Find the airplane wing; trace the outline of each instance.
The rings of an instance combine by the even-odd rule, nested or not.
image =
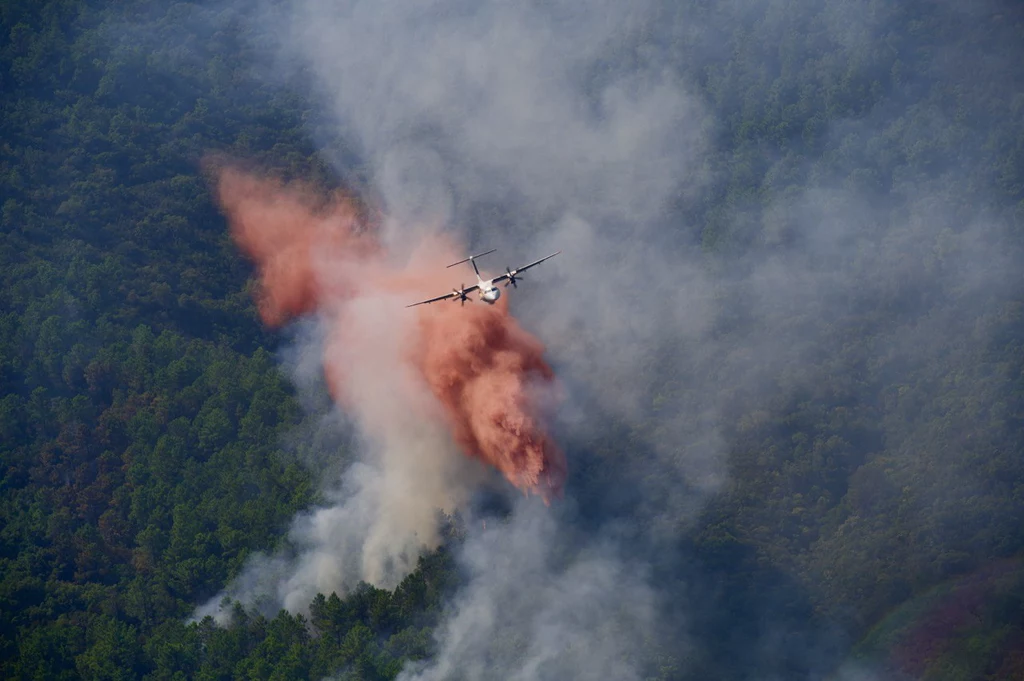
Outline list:
[[[452,298],[457,298],[460,294],[460,290],[453,290],[452,292],[433,298],[405,306],[407,307],[411,307],[419,305],[426,304]],[[469,293],[478,289],[480,286],[475,284],[470,286],[466,287],[461,290],[462,293]]]
[[[505,274],[500,275],[491,280],[495,283],[505,280],[539,264],[561,253],[561,250],[531,263],[511,270],[507,270]]]

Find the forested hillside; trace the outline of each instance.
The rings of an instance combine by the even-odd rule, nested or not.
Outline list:
[[[689,1],[664,3],[607,49],[608,72],[590,76],[595,83],[656,54],[702,104],[704,151],[664,218],[672,248],[691,249],[718,289],[706,347],[670,337],[645,364],[642,415],[567,441],[570,496],[584,525],[623,522],[628,546],[645,547],[661,608],[674,614],[680,640],[655,641],[635,654],[647,679],[827,678],[854,651],[868,664],[923,679],[1015,679],[1024,675],[1024,599],[1019,585],[1024,551],[1024,218],[1024,12],[1014,3],[779,1],[724,3]],[[217,679],[396,678],[408,661],[430,660],[438,651],[437,629],[466,576],[457,559],[466,532],[459,517],[447,518],[443,544],[392,592],[364,584],[347,593],[320,595],[304,614],[268,615],[237,605],[231,625],[187,621],[198,605],[220,592],[254,552],[274,550],[295,514],[316,504],[324,483],[312,461],[346,462],[350,453],[308,434],[326,409],[305,411],[274,355],[287,332],[267,332],[256,315],[251,268],[232,244],[202,168],[204,156],[221,152],[280,175],[328,187],[364,174],[350,148],[323,149],[325,120],[309,82],[276,78],[265,31],[244,4],[62,1],[0,5],[0,670],[3,679]],[[726,481],[699,503],[677,499],[644,444],[655,433],[677,433],[679,458],[691,451],[689,416],[714,403]],[[779,295],[766,262],[792,266],[795,252],[810,275],[804,285]],[[928,611],[946,626],[938,635],[921,625],[905,637],[892,612],[908,621]],[[502,645],[514,652],[523,647],[513,631]]]
[[[242,74],[209,61],[231,41],[230,25],[210,30],[180,59],[171,59],[172,45],[150,44],[122,28],[138,17],[130,10],[74,3],[10,3],[2,9],[3,170],[2,343],[0,378],[3,388],[2,673],[5,678],[105,678],[113,674],[139,675],[156,664],[157,657],[144,651],[155,631],[184,619],[198,599],[213,592],[241,563],[250,549],[272,544],[283,522],[311,498],[308,473],[277,450],[276,438],[302,419],[255,320],[245,287],[246,269],[231,247],[199,173],[202,153],[225,146],[312,166],[296,125],[300,112],[284,93],[263,92]],[[196,13],[197,26],[214,16],[195,7],[158,12],[156,28]]]

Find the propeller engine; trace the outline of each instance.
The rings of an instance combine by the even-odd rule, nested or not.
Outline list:
[[[453,291],[457,296],[454,300],[461,300],[460,304],[464,307],[464,303],[468,300],[472,303],[472,298],[469,298],[465,290],[464,284],[461,284],[459,289],[453,289]]]
[[[511,270],[508,266],[506,267],[507,279],[505,285],[506,289],[510,283],[514,287],[512,288],[517,288],[517,274],[518,270]]]

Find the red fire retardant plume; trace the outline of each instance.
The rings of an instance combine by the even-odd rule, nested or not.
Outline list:
[[[275,327],[299,316],[318,312],[335,326],[324,363],[333,396],[344,404],[359,399],[358,390],[347,384],[341,361],[331,358],[347,342],[372,335],[370,330],[356,327],[365,316],[344,314],[346,303],[385,291],[398,295],[381,298],[381,304],[399,308],[387,314],[414,316],[415,323],[406,325],[405,352],[397,359],[419,375],[439,402],[454,438],[466,454],[486,461],[522,491],[538,493],[546,500],[559,495],[565,476],[565,458],[546,433],[541,420],[541,400],[555,393],[554,374],[543,358],[544,345],[520,327],[508,310],[506,297],[493,306],[477,301],[463,305],[448,301],[406,309],[403,304],[442,293],[465,280],[465,272],[444,269],[445,264],[465,257],[440,236],[423,239],[412,265],[395,266],[353,199],[341,193],[321,198],[308,188],[257,177],[226,165],[214,168],[217,198],[227,218],[236,243],[257,264],[260,280],[259,309],[264,322]]]

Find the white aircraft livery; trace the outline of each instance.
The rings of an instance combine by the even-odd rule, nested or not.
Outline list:
[[[405,306],[410,307],[448,299],[459,300],[463,306],[467,300],[472,301],[468,294],[476,291],[479,299],[489,304],[495,303],[502,295],[496,284],[505,281],[506,288],[510,283],[515,289],[520,273],[560,253],[561,251],[551,254],[531,263],[515,269],[506,268],[506,273],[492,279],[484,280],[481,276],[476,264],[475,259],[494,252],[495,248],[485,252],[474,255],[447,266],[449,268],[467,262],[472,263],[477,279],[477,284],[468,287],[464,286],[449,293]]]

